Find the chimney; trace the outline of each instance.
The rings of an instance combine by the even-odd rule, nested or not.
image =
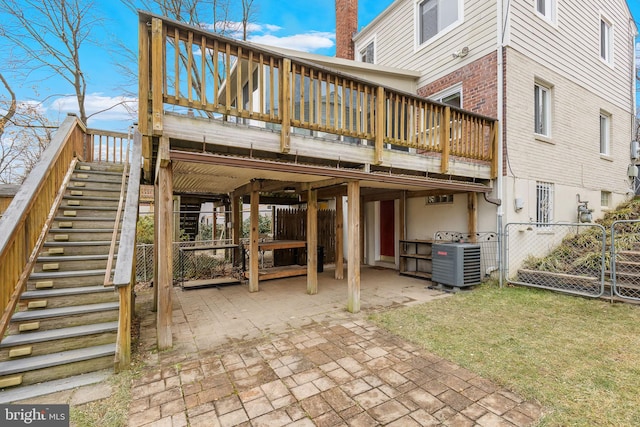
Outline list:
[[[358,9],[357,0],[336,0],[335,4],[336,8],[336,57],[354,60],[354,49],[353,36],[357,31],[358,24],[357,19]]]

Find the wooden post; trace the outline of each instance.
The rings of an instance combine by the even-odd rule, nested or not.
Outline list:
[[[491,165],[491,178],[493,179],[497,178],[499,173],[502,173],[502,165],[498,165],[499,153],[499,146],[498,142],[499,134],[498,134],[500,126],[498,121],[492,122],[491,128],[490,139],[492,160]]]
[[[164,46],[165,40],[163,36],[163,26],[161,18],[152,18],[151,31],[152,31],[151,50],[151,81],[152,103],[152,130],[155,135],[161,135],[163,131],[163,84],[164,78],[163,74],[164,66]]]
[[[317,248],[318,239],[317,232],[317,211],[318,207],[317,198],[317,190],[309,189],[308,191],[307,210],[307,231],[306,229],[307,239],[307,293],[311,295],[317,294],[318,289],[317,267],[318,269]]]
[[[360,263],[364,264],[365,260],[365,255],[364,251],[365,245],[365,231],[364,227],[365,221],[365,216],[364,201],[362,197],[360,197],[359,210],[359,242],[360,252],[359,250],[360,256]]]
[[[401,241],[406,239],[406,190],[401,192],[399,200],[399,221],[398,240]],[[406,271],[406,259],[400,256],[399,261],[399,269],[402,273],[402,271]],[[402,247],[399,248],[400,253],[404,252]],[[401,243],[398,244],[401,245]]]
[[[159,263],[157,262],[158,258],[158,245],[160,229],[157,225],[160,221],[160,192],[157,177],[154,183],[154,202],[153,206],[154,224],[154,230],[153,261],[153,296],[152,311],[157,313],[158,307],[158,269]]]
[[[235,249],[235,254],[234,259],[237,264],[242,264],[241,257],[242,252],[239,247],[241,235],[242,225],[242,214],[241,197],[233,192],[231,199],[231,207],[232,239],[233,244],[238,245],[238,249]]]
[[[148,181],[152,180],[151,160],[152,156],[152,141],[149,130],[150,126],[149,104],[150,86],[150,42],[149,29],[146,21],[139,21],[138,35],[139,33],[139,58],[138,62],[139,72],[138,80],[139,86],[139,95],[140,99],[138,111],[138,130],[142,136],[142,151],[144,178]]]
[[[440,128],[440,144],[442,152],[441,153],[441,173],[448,173],[449,163],[450,139],[451,128],[450,113],[450,107],[446,106],[444,109],[441,120],[439,130]]]
[[[468,192],[468,226],[469,242],[476,242],[476,238],[478,217],[478,194],[474,192]]]
[[[259,184],[257,181],[253,183],[250,199],[250,250],[249,256],[250,260],[249,271],[249,292],[255,292],[259,291],[259,257],[258,253],[259,233]]]
[[[375,153],[374,164],[382,164],[382,159],[383,148],[385,133],[385,122],[387,113],[385,107],[386,103],[384,87],[380,86],[377,89],[376,100],[375,133]]]
[[[340,280],[344,279],[344,259],[343,248],[344,244],[343,227],[344,222],[343,205],[343,196],[336,196],[335,200],[336,206],[336,227],[335,234],[336,232],[335,245],[335,279]]]
[[[156,260],[158,274],[156,283],[158,295],[157,330],[158,349],[163,350],[172,347],[172,333],[171,329],[172,319],[173,262],[173,203],[172,166],[169,162],[166,167],[158,167],[157,173],[158,189],[158,198],[159,204],[155,207],[158,211],[156,227],[158,228],[157,252],[158,256]]]
[[[348,190],[347,194],[348,200],[348,294],[347,310],[352,313],[356,313],[360,311],[360,213],[360,185],[359,181],[348,182]]]
[[[117,341],[115,371],[120,372],[129,368],[131,357],[131,321],[133,314],[132,310],[134,303],[132,293],[133,288],[132,284],[136,282],[133,277],[130,285],[124,286],[118,288],[120,306],[119,309],[119,323]]]
[[[291,103],[290,86],[290,80],[291,60],[285,57],[282,61],[282,67],[280,70],[281,92],[279,110],[282,121],[281,132],[281,153],[288,153],[290,149],[290,129],[291,125],[290,114],[291,114],[290,107]]]

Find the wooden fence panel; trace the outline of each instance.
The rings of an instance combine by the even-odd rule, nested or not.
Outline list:
[[[306,220],[307,216],[306,209],[298,209],[285,208],[276,210],[274,229],[274,239],[279,240],[302,240],[306,241]],[[324,259],[324,264],[335,263],[335,210],[328,210],[322,209],[318,211],[318,246],[323,247]],[[306,249],[300,250],[288,249],[275,251],[274,255],[274,266],[281,266],[295,264],[306,265]]]

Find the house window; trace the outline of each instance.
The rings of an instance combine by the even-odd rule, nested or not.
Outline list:
[[[613,63],[613,31],[611,23],[601,17],[600,24],[600,53],[601,59],[610,64]]]
[[[443,195],[439,195],[427,196],[426,199],[426,203],[427,205],[432,204],[442,204],[453,203],[453,194],[447,194]]]
[[[547,224],[553,222],[553,184],[551,183],[538,181],[536,184],[536,222],[539,223],[538,227],[545,227],[541,224]]]
[[[555,22],[555,18],[556,0],[535,0],[536,12],[549,21]]]
[[[601,191],[601,201],[600,203],[601,207],[606,208],[610,207],[611,196],[611,192],[605,191]]]
[[[422,44],[429,40],[441,32],[447,29],[460,20],[461,16],[462,8],[459,0],[423,0],[419,5],[419,43]]]
[[[375,43],[371,42],[360,52],[360,56],[361,62],[369,63],[373,64],[374,62],[374,44]]]
[[[551,97],[551,89],[540,84],[535,84],[534,89],[534,133],[540,135],[549,137],[551,128],[550,123],[551,119],[550,115]]]
[[[605,155],[610,155],[610,135],[611,123],[610,125],[611,117],[607,114],[601,111],[600,115],[599,136],[600,154]]]
[[[445,90],[435,94],[429,98],[454,107],[462,108],[462,88],[461,83]]]

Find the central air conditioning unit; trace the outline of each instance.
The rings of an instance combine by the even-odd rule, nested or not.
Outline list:
[[[457,288],[477,285],[481,283],[481,249],[479,244],[467,243],[438,243],[432,245],[432,282]]]

